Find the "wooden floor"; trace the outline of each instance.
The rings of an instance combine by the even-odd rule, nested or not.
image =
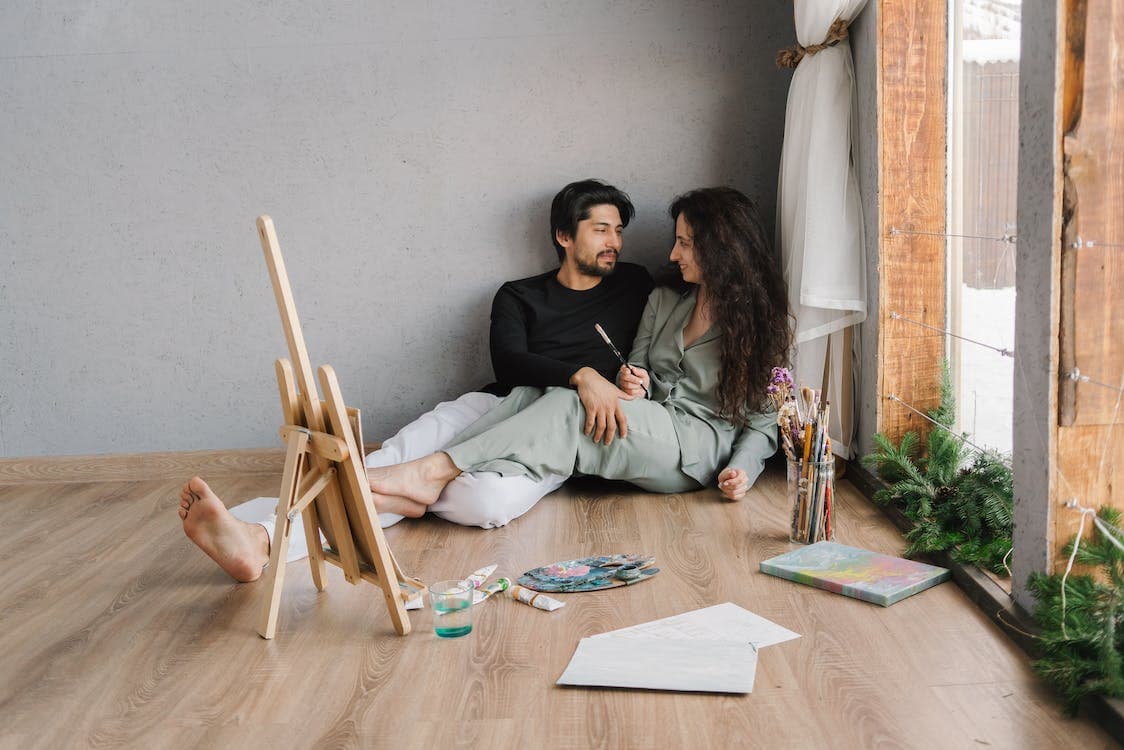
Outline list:
[[[435,519],[402,522],[386,535],[405,570],[428,581],[459,576],[492,561],[510,576],[548,562],[597,553],[632,551],[654,554],[662,573],[638,586],[566,596],[567,607],[550,614],[501,598],[479,607],[474,633],[460,640],[438,641],[424,613],[413,613],[414,634],[398,638],[372,586],[352,587],[330,566],[328,591],[317,595],[303,562],[289,570],[276,640],[263,641],[256,633],[261,586],[233,584],[184,538],[175,511],[180,480],[0,486],[0,747],[331,747],[884,748],[1095,748],[1116,746],[1094,723],[1061,719],[1058,704],[1029,668],[1027,658],[950,582],[887,609],[760,574],[758,562],[788,549],[782,475],[774,470],[739,504],[726,504],[712,492],[653,497],[606,485],[565,487],[512,524],[497,531],[458,527]],[[555,687],[579,638],[728,600],[802,634],[801,638],[761,650],[753,694],[736,696]],[[840,488],[839,541],[891,553],[904,549],[899,534],[844,481]],[[230,503],[276,492],[277,475],[213,477],[212,485]]]

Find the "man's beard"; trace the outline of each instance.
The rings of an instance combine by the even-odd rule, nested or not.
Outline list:
[[[605,277],[613,273],[615,269],[616,259],[616,255],[614,255],[612,264],[605,266],[598,265],[596,258],[592,264],[579,259],[576,260],[576,267],[582,273],[589,276],[601,277]]]

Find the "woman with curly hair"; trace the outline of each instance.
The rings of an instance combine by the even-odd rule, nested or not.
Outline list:
[[[766,392],[772,367],[785,364],[792,338],[786,288],[754,203],[731,188],[705,188],[681,195],[669,207],[677,228],[666,280],[650,296],[627,364],[617,376],[626,419],[618,438],[597,433],[572,388],[520,389],[458,437],[453,446],[419,460],[369,472],[376,508],[418,517],[436,500],[444,486],[463,471],[491,471],[506,475],[581,474],[628,481],[645,490],[665,493],[690,491],[716,485],[727,500],[742,498],[777,447],[777,430]]]

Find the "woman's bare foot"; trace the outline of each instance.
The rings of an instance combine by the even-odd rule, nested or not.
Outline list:
[[[446,453],[439,452],[416,460],[394,466],[367,469],[367,473],[375,505],[379,512],[391,512],[410,517],[420,517],[438,498],[447,483],[461,473]]]
[[[252,524],[241,521],[232,516],[223,503],[200,477],[194,477],[181,488],[181,500],[179,511],[185,534],[229,575],[239,582],[248,582],[256,580],[269,560],[270,542],[268,532],[259,524]]]

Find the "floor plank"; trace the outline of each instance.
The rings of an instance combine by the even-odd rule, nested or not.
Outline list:
[[[654,747],[1017,748],[1114,747],[1113,740],[1088,720],[1063,720],[1056,701],[1031,671],[1026,657],[950,582],[887,609],[761,574],[758,563],[790,548],[783,472],[770,470],[742,503],[723,503],[713,491],[656,497],[613,484],[575,481],[505,528],[484,531],[427,518],[388,528],[386,536],[404,569],[426,581],[454,577],[493,561],[508,575],[557,560],[620,550],[655,554],[661,573],[639,586],[566,596],[567,606],[552,614],[499,598],[478,609],[475,631],[465,639],[438,641],[425,613],[412,613],[415,633],[398,638],[373,587],[347,585],[340,571],[330,566],[328,590],[318,595],[302,562],[287,575],[276,639],[264,642],[255,632],[262,586],[233,584],[183,537],[176,512],[178,480],[0,484],[0,526],[7,534],[0,561],[0,747],[338,746],[343,747]],[[580,637],[730,600],[802,634],[802,638],[762,650],[752,695],[734,696],[555,687]],[[838,540],[898,555],[905,547],[897,531],[845,482],[840,482]],[[277,475],[215,476],[213,487],[230,503],[276,493]]]

